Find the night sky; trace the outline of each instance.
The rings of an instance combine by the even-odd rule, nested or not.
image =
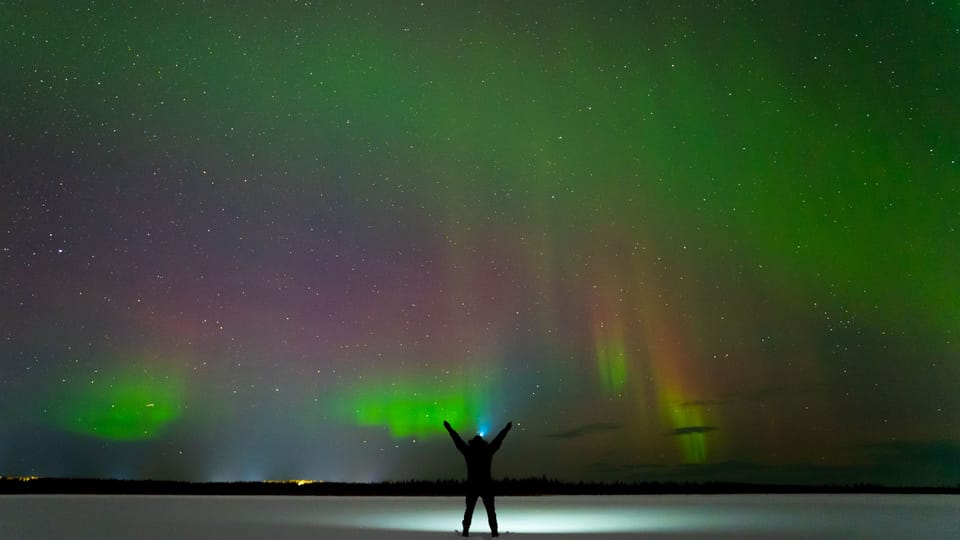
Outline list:
[[[0,474],[201,480],[316,479],[358,481],[463,477],[465,467],[441,424],[447,418],[465,437],[515,423],[495,461],[495,475],[588,480],[723,480],[823,483],[957,484],[960,480],[960,12],[956,1],[699,2],[397,2],[316,2],[0,3]]]

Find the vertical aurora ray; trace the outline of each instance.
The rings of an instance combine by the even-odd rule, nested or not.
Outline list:
[[[621,396],[626,392],[634,392],[636,384],[629,385],[633,390],[628,390],[628,381],[637,374],[631,372],[637,358],[631,358],[632,339],[637,323],[635,312],[628,311],[632,305],[631,296],[622,284],[621,274],[630,274],[630,270],[625,270],[626,265],[601,258],[603,262],[591,276],[591,284],[582,292],[586,302],[585,309],[589,315],[589,334],[593,343],[593,355],[602,392],[609,396]]]
[[[657,392],[657,404],[665,434],[674,438],[681,462],[689,464],[702,464],[710,461],[709,439],[715,436],[716,426],[707,424],[705,411],[695,390],[697,386],[690,357],[691,353],[685,342],[690,339],[676,317],[662,309],[661,304],[648,297],[644,302],[647,316],[644,327],[644,339],[651,361]]]
[[[627,381],[627,368],[628,362],[626,348],[622,337],[616,332],[604,333],[605,328],[601,327],[601,334],[596,341],[596,358],[601,384],[605,392],[612,394],[622,391]]]
[[[595,360],[601,387],[606,394],[616,395],[623,391],[627,382],[628,374],[628,355],[623,328],[622,316],[618,309],[620,302],[604,287],[597,287],[604,290],[597,292],[597,297],[594,301],[593,312],[591,320]]]
[[[678,447],[684,463],[693,464],[702,464],[707,462],[708,455],[707,434],[717,428],[705,424],[703,406],[694,402],[683,402],[678,395],[668,391],[662,402],[662,406],[665,411],[671,428],[670,435],[676,437]]]

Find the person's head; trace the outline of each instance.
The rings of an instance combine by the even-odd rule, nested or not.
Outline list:
[[[478,434],[469,441],[469,446],[476,448],[484,447],[488,445],[487,441],[484,440],[483,437]]]

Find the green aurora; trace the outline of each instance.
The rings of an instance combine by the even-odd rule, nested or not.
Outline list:
[[[56,411],[56,422],[70,432],[116,441],[128,441],[154,438],[161,434],[165,426],[177,420],[183,412],[183,382],[169,376],[157,376],[145,371],[119,370],[112,374],[106,374],[101,381],[85,380],[64,383],[65,389],[58,389],[52,396],[48,407]]]
[[[0,124],[8,127],[0,152],[2,234],[0,412],[26,437],[0,444],[0,474],[79,474],[122,459],[136,443],[141,470],[192,477],[209,464],[247,479],[277,463],[298,464],[294,477],[336,479],[360,469],[383,478],[429,475],[443,439],[442,419],[464,430],[516,420],[523,445],[505,473],[585,478],[665,477],[811,481],[958,482],[960,317],[960,3],[721,2],[668,5],[658,2],[307,2],[60,5],[10,2],[0,4]],[[113,446],[68,464],[52,448],[84,447],[89,437]],[[116,350],[135,351],[128,362],[116,361]]]

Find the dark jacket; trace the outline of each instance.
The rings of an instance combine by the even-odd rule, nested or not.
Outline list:
[[[500,447],[512,424],[507,424],[490,443],[478,435],[466,443],[453,428],[446,423],[445,427],[450,434],[457,448],[463,455],[466,462],[468,474],[468,484],[476,486],[485,486],[491,483],[491,467],[493,455]]]

